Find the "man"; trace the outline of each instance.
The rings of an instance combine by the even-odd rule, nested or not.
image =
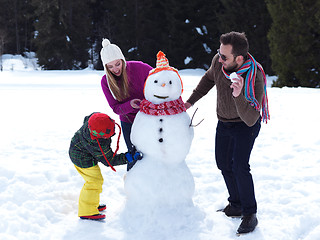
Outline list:
[[[262,117],[265,122],[269,119],[265,74],[260,64],[248,53],[249,47],[248,41],[244,33],[234,32],[224,34],[220,36],[220,47],[213,59],[210,67],[204,75],[190,97],[185,104],[187,109],[209,92],[210,89],[216,86],[217,92],[217,112],[218,122],[216,130],[215,153],[217,167],[220,169],[226,184],[229,195],[228,199],[229,203],[222,211],[229,217],[242,217],[242,221],[237,231],[238,234],[247,233],[253,231],[258,223],[256,215],[257,209],[257,205],[255,197],[253,180],[250,171],[249,159],[254,143],[256,137],[258,136],[261,125],[261,119],[260,110],[262,110]],[[233,72],[236,72],[235,78]]]

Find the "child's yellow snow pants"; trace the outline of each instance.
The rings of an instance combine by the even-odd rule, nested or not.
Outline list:
[[[97,165],[94,166],[89,168],[83,168],[77,167],[75,164],[75,167],[82,177],[84,178],[85,182],[82,189],[80,193],[79,200],[78,216],[85,216],[99,214],[98,208],[100,199],[100,194],[102,191],[102,187],[104,179],[102,178],[100,167]]]

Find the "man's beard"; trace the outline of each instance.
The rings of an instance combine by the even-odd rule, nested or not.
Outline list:
[[[239,68],[238,64],[234,61],[235,64],[231,66],[226,67],[228,68],[224,67],[224,69],[229,72],[234,72]]]

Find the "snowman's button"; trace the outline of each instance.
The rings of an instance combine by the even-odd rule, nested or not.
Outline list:
[[[163,138],[161,138],[160,137],[159,142],[163,142]]]
[[[161,132],[164,130],[161,128],[158,130]]]
[[[160,122],[164,121],[162,120],[164,119],[160,119]]]

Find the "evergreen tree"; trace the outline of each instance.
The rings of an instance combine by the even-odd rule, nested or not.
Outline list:
[[[164,41],[163,37],[167,31],[166,28],[166,21],[163,19],[164,15],[163,7],[161,2],[154,0],[135,0],[131,1],[123,0],[113,1],[103,2],[101,8],[101,18],[96,20],[100,22],[99,27],[99,37],[95,39],[97,42],[95,51],[98,53],[101,49],[101,42],[102,38],[108,38],[113,43],[118,45],[121,49],[124,55],[127,60],[140,60],[150,64],[151,66],[155,66],[155,56],[158,50],[160,50],[160,43]]]
[[[139,40],[140,39],[139,34],[141,26],[139,26],[140,9],[138,9],[142,0],[135,0],[131,1],[125,0],[113,0],[105,1],[91,0],[89,5],[91,14],[92,24],[90,36],[90,42],[92,50],[92,61],[96,69],[103,69],[102,63],[100,57],[100,52],[102,47],[101,43],[103,38],[109,39],[111,43],[118,45],[121,49],[124,55],[127,60],[141,60],[141,57],[138,50]],[[148,6],[148,2],[146,0],[146,6]]]
[[[101,44],[103,38],[110,38],[111,27],[111,23],[110,19],[112,14],[109,8],[112,7],[112,1],[110,1],[90,0],[88,3],[89,8],[91,27],[90,25],[89,39],[90,51],[89,49],[90,57],[89,62],[91,63],[94,69],[99,69],[99,70],[103,69],[102,63],[100,57]]]
[[[273,0],[266,0],[267,4],[273,23],[268,36],[270,43],[272,63],[273,68],[278,76],[278,79],[274,85],[279,87],[288,86],[320,87],[320,13],[320,1],[306,0],[283,0],[279,1]]]
[[[187,42],[192,40],[188,36],[190,33],[186,20],[186,13],[190,8],[187,1],[168,0],[158,1],[154,0],[150,1],[144,0],[136,0],[136,2],[134,14],[131,19],[135,24],[135,31],[130,34],[135,37],[129,49],[129,57],[144,61],[148,63],[152,66],[155,66],[157,52],[161,50],[166,54],[170,62],[170,65],[178,68],[182,68],[185,66],[184,61],[187,57],[189,47]]]
[[[216,33],[216,24],[215,9],[218,8],[218,1],[205,0],[200,3],[195,1],[187,0],[183,1],[173,0],[166,0],[162,1],[153,1],[149,2],[148,9],[141,10],[142,14],[139,31],[141,47],[138,48],[142,58],[147,60],[151,65],[155,66],[155,55],[161,49],[167,56],[171,65],[179,69],[190,68],[208,68],[215,53],[211,48],[217,42]]]
[[[143,20],[143,14],[148,11],[153,1],[148,2],[147,0],[135,0],[129,1],[125,0],[121,0],[122,2],[121,6],[117,5],[113,7],[115,14],[110,20],[112,24],[111,35],[113,40],[122,50],[127,60],[141,60],[148,63],[148,59],[143,58],[143,49],[148,48],[147,44],[142,47],[143,30],[145,30],[142,22]]]
[[[192,5],[193,1],[188,0],[182,1],[177,1],[173,0],[167,2],[164,6],[165,16],[168,25],[166,37],[163,42],[163,46],[161,46],[161,50],[163,49],[168,56],[171,65],[179,69],[186,68],[187,65],[190,66],[195,63],[194,58],[190,53],[192,46],[194,43],[195,37],[192,33],[192,27],[190,23],[190,18],[193,12]]]
[[[114,38],[119,44],[128,60],[141,60],[155,67],[156,55],[159,50],[166,52],[167,48],[162,48],[165,42],[167,47],[168,41],[168,23],[165,14],[165,2],[154,0],[136,0],[132,1],[124,1],[122,14],[124,17],[117,23],[120,29],[125,29],[125,31],[119,32],[114,31]]]
[[[272,73],[271,64],[270,51],[268,43],[267,35],[269,30],[271,26],[271,18],[264,0],[245,0],[241,1],[225,0],[221,0],[222,5],[221,10],[218,15],[219,20],[218,22],[220,34],[232,31],[245,32],[249,42],[249,51],[253,56],[263,67],[266,73]]]
[[[191,7],[193,11],[190,15],[190,21],[189,25],[191,29],[191,34],[188,36],[191,37],[191,43],[189,49],[189,53],[193,60],[193,61],[185,67],[198,68],[203,68],[207,69],[210,67],[213,56],[216,54],[216,50],[219,46],[219,38],[220,36],[218,24],[218,14],[221,9],[221,4],[219,0],[206,0],[202,2],[192,1]]]
[[[44,69],[79,69],[87,67],[89,43],[88,31],[90,30],[90,24],[88,9],[86,2],[74,0],[65,1],[59,0],[46,1],[40,0],[32,0],[32,4],[36,7],[36,15],[39,16],[35,25],[37,32],[35,42],[37,49],[36,53],[38,57],[39,63]]]
[[[169,0],[160,1],[152,0],[148,2],[147,0],[139,0],[135,14],[136,24],[140,28],[137,28],[137,38],[132,45],[131,49],[137,49],[134,53],[135,57],[148,63],[155,68],[156,59],[156,55],[159,50],[163,51],[167,56],[172,67],[174,63],[173,54],[169,49],[172,47],[171,42],[172,35],[170,35],[170,29],[175,23],[170,21],[170,17],[173,12],[167,12],[168,8],[174,6],[169,3]]]
[[[100,32],[107,33],[103,37],[109,38],[111,41],[119,46],[128,60],[141,60],[155,66],[157,52],[161,50],[166,54],[172,66],[180,69],[184,68],[209,67],[215,50],[212,51],[212,45],[217,45],[217,32],[215,12],[219,1],[206,0],[200,4],[194,1],[188,0],[183,1],[173,0],[165,0],[161,1],[153,0],[134,0],[132,1],[120,0],[116,3],[110,1],[101,8],[106,12],[102,18],[108,17],[108,24],[103,26],[105,30]],[[101,49],[101,39],[97,45],[97,51]]]
[[[0,32],[2,41],[2,49],[3,53],[18,54],[22,54],[26,51],[34,51],[31,40],[32,40],[34,31],[33,23],[35,19],[33,13],[34,9],[31,5],[29,0],[0,0]]]

